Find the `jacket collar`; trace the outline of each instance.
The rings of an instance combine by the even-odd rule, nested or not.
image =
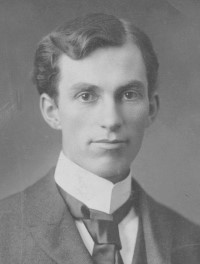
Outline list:
[[[33,236],[42,249],[58,264],[68,263],[71,264],[93,264],[92,259],[84,245],[74,222],[64,202],[57,189],[54,179],[54,170],[51,170],[49,174],[23,192],[22,200],[24,203],[24,220],[31,230]],[[139,199],[139,208],[144,232],[144,236],[147,253],[147,258],[148,264],[162,263],[163,264],[170,264],[170,235],[168,226],[163,219],[159,219],[155,212],[151,212],[149,209],[156,202],[151,202],[151,198],[147,196],[138,184],[134,182],[137,186],[140,192]]]

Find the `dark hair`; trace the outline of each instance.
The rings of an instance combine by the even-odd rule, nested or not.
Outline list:
[[[37,48],[35,56],[33,76],[33,80],[40,94],[46,93],[55,100],[58,94],[56,86],[59,79],[59,72],[58,61],[61,55],[64,54],[75,60],[81,60],[100,47],[121,46],[129,39],[139,48],[142,54],[146,68],[148,84],[148,93],[150,98],[157,87],[157,77],[159,64],[150,39],[144,32],[132,24],[123,20],[119,19],[114,16],[100,13],[93,13],[85,16],[77,18],[66,23],[59,27],[42,39]]]

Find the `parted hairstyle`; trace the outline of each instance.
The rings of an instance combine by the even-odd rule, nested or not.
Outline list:
[[[35,55],[33,75],[33,82],[36,84],[39,94],[46,93],[52,98],[56,100],[58,95],[57,84],[59,80],[59,71],[58,62],[61,55],[65,54],[74,60],[80,60],[85,58],[91,53],[99,48],[114,47],[119,47],[124,45],[127,40],[131,40],[140,49],[145,64],[148,83],[148,93],[149,99],[157,88],[157,79],[159,63],[155,52],[152,45],[151,41],[147,35],[137,27],[130,23],[124,20],[116,18],[115,16],[101,13],[93,13],[85,16],[76,18],[65,23],[46,36],[39,42]]]

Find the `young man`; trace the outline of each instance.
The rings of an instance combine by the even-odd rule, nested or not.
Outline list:
[[[34,80],[40,94],[40,108],[45,121],[53,128],[62,131],[62,150],[55,168],[47,175],[35,184],[24,191],[2,201],[0,207],[0,264],[21,263],[32,264],[36,263],[99,264],[142,264],[195,264],[200,263],[200,228],[196,226],[169,209],[157,203],[145,193],[132,177],[131,166],[140,148],[145,130],[155,119],[159,106],[157,87],[158,61],[150,40],[142,31],[130,24],[113,16],[102,14],[91,14],[69,22],[58,28],[40,42],[35,55]]]

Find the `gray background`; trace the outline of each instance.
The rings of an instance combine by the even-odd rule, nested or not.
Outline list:
[[[62,22],[75,16],[89,12],[105,12],[114,14],[133,21],[150,35],[160,60],[160,82],[161,108],[157,120],[147,132],[142,149],[133,166],[135,176],[149,193],[154,197],[189,218],[200,223],[200,76],[200,0],[77,0],[6,0],[0,2],[0,199],[22,189],[34,182],[41,177],[55,164],[60,148],[60,134],[50,129],[41,118],[38,105],[39,99],[35,88],[31,82],[31,73],[34,53],[37,42],[46,34]]]

